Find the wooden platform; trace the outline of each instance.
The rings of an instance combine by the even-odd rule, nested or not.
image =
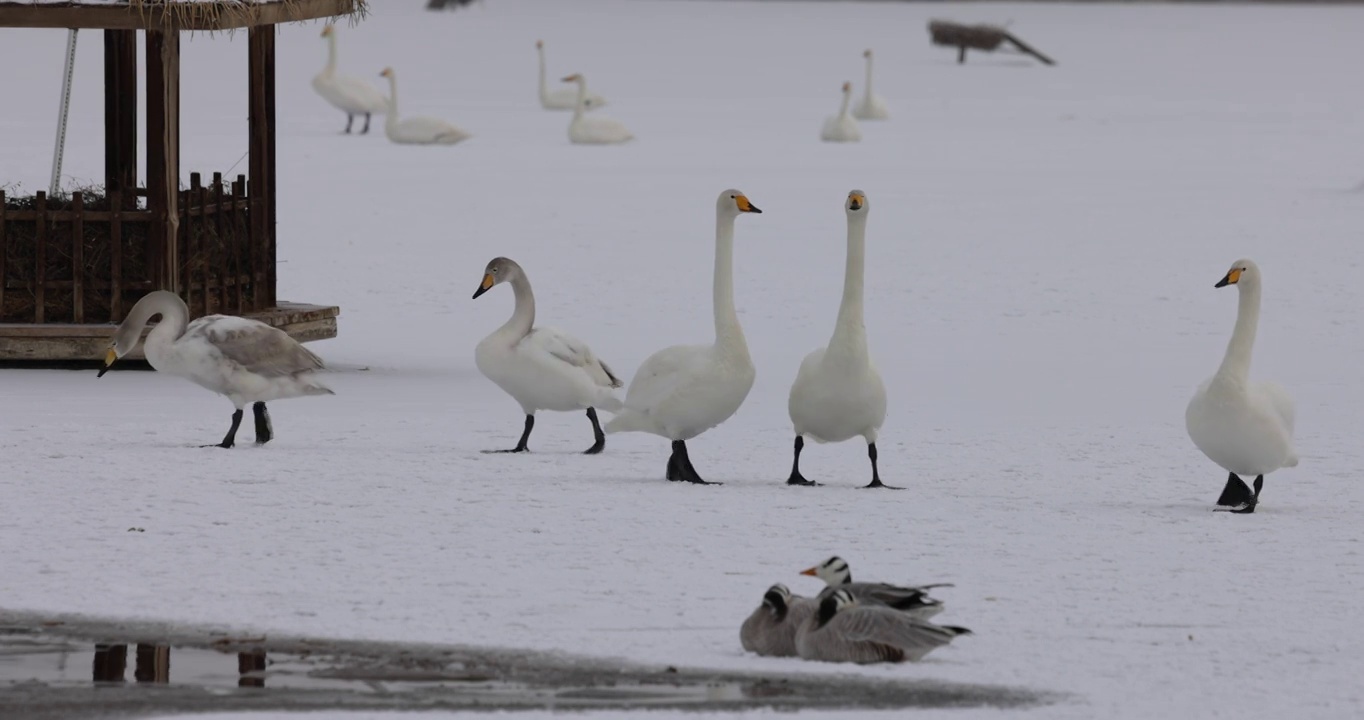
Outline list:
[[[108,324],[0,324],[0,361],[37,361],[101,360],[109,347],[116,325]],[[300,343],[337,337],[338,307],[293,303],[279,303],[274,309],[245,315],[282,329]],[[141,345],[124,359],[144,360]]]

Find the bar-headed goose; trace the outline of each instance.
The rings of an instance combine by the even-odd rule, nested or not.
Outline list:
[[[906,612],[922,619],[929,619],[944,609],[944,602],[928,596],[929,589],[941,587],[952,587],[952,583],[942,583],[910,587],[893,585],[885,583],[853,582],[849,564],[839,556],[833,556],[824,562],[801,572],[802,575],[814,576],[826,582],[827,587],[819,593],[816,599],[822,601],[839,589],[847,590],[852,596],[860,601],[873,604],[883,604],[896,610]]]
[[[785,585],[778,583],[770,587],[764,594],[762,602],[743,623],[740,630],[740,640],[744,649],[764,656],[792,657],[797,655],[795,640],[797,631],[814,613],[818,604],[813,598],[793,595]]]
[[[886,606],[861,603],[846,589],[839,589],[821,601],[818,610],[798,631],[796,640],[798,655],[804,659],[825,661],[862,663],[918,661],[935,648],[948,644],[954,637],[972,632],[966,628],[954,626],[940,626]]]

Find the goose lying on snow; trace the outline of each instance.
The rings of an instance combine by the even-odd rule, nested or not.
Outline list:
[[[785,585],[779,583],[771,586],[764,595],[762,602],[741,625],[740,634],[741,644],[745,650],[764,656],[792,657],[797,655],[795,638],[798,631],[814,614],[819,604],[814,599],[793,595]]]
[[[861,663],[918,661],[935,648],[948,644],[956,636],[971,633],[968,629],[956,626],[941,626],[883,605],[870,605],[856,600],[847,589],[839,589],[822,599],[815,615],[798,631],[796,639],[797,651],[801,658],[820,661]]]
[[[399,119],[398,98],[396,86],[396,74],[392,68],[386,68],[379,74],[389,80],[390,88],[390,95],[385,123],[385,133],[389,140],[398,144],[455,144],[471,137],[469,133],[441,119],[423,116]]]
[[[539,57],[539,97],[542,108],[549,110],[570,110],[575,108],[578,100],[578,93],[576,89],[559,88],[551,91],[547,85],[544,45],[543,40],[536,40],[536,46]],[[608,101],[603,97],[594,93],[586,93],[583,103],[585,109],[590,110],[606,105]]]
[[[360,134],[368,133],[372,113],[384,113],[388,106],[386,98],[369,83],[358,78],[336,74],[337,58],[336,33],[333,24],[326,24],[320,35],[328,41],[328,61],[322,72],[312,79],[312,85],[316,92],[331,104],[347,114],[348,120],[344,132],[350,133],[355,115],[360,114],[365,116],[365,124]]]
[[[911,587],[898,586],[885,583],[853,582],[849,564],[840,557],[834,556],[820,564],[802,571],[802,575],[817,577],[826,583],[826,588],[820,592],[816,599],[823,600],[836,590],[846,590],[856,599],[865,603],[886,605],[894,609],[912,614],[922,619],[930,618],[945,609],[942,601],[929,597],[928,590],[940,587],[952,587],[952,583],[942,583]]]
[[[1271,382],[1250,383],[1249,376],[1252,352],[1258,326],[1261,298],[1261,274],[1257,265],[1248,259],[1237,260],[1215,287],[1236,286],[1239,292],[1237,320],[1223,360],[1216,373],[1198,387],[1186,410],[1186,427],[1192,441],[1207,457],[1231,473],[1217,504],[1237,513],[1253,513],[1263,484],[1263,476],[1281,468],[1297,466],[1298,462],[1293,440],[1295,411],[1293,399],[1283,388]],[[1253,493],[1240,476],[1255,476]]]
[[[866,440],[873,478],[865,487],[899,489],[883,484],[879,476],[876,440],[886,415],[887,397],[883,382],[869,356],[863,316],[865,233],[869,208],[866,196],[861,190],[851,190],[845,203],[847,222],[847,253],[843,294],[833,335],[827,346],[813,351],[804,358],[789,394],[788,409],[795,431],[793,467],[787,483],[791,485],[818,485],[801,475],[799,462],[806,435],[821,443],[839,442],[860,436]]]
[[[858,142],[863,138],[857,121],[849,113],[849,106],[851,95],[851,82],[845,82],[842,87],[842,99],[840,109],[837,115],[826,118],[821,133],[821,139],[828,142]]]
[[[888,112],[884,100],[873,92],[872,77],[873,53],[870,48],[864,51],[863,55],[866,60],[866,80],[863,97],[854,108],[853,113],[857,119],[866,120],[881,120],[888,119]]]
[[[585,409],[593,428],[594,444],[584,453],[597,454],[604,448],[605,438],[595,409],[620,410],[621,402],[611,391],[623,385],[606,364],[596,357],[588,346],[572,336],[548,327],[534,328],[535,300],[525,271],[515,262],[503,256],[489,261],[479,287],[472,296],[476,299],[499,283],[511,283],[516,303],[511,318],[479,344],[475,351],[476,364],[480,371],[517,401],[526,415],[523,432],[515,448],[496,452],[525,452],[537,410],[568,411]]]
[[[563,82],[577,84],[576,100],[573,117],[570,122],[568,133],[570,141],[575,144],[616,144],[628,142],[634,138],[633,134],[619,121],[599,114],[585,115],[584,111],[588,95],[585,77],[579,73],[562,78]]]
[[[256,444],[269,442],[274,434],[265,402],[309,395],[330,395],[334,392],[319,382],[313,372],[323,368],[323,361],[281,330],[255,320],[234,316],[208,315],[188,323],[189,309],[180,297],[168,291],[153,291],[139,300],[115,332],[113,342],[98,376],[102,377],[114,362],[136,348],[143,330],[153,316],[160,315],[162,320],[147,334],[144,354],[155,370],[178,376],[226,397],[235,405],[230,429],[218,447],[233,448],[245,405],[253,403]]]
[[[735,413],[747,396],[755,380],[755,371],[735,308],[733,289],[733,237],[735,220],[741,213],[761,213],[741,191],[730,189],[721,193],[716,202],[716,242],[713,284],[713,306],[716,340],[710,345],[677,345],[660,350],[645,360],[629,385],[623,409],[606,425],[606,432],[649,432],[672,440],[672,451],[666,467],[667,480],[712,485],[699,476],[689,458],[686,442],[725,421]]]

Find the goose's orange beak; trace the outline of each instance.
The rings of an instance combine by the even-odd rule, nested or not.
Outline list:
[[[812,567],[807,569],[800,572],[801,575],[813,576],[817,576],[817,567]]]

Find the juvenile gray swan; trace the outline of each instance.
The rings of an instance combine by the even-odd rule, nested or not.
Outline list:
[[[821,601],[817,613],[801,627],[796,639],[798,654],[804,659],[832,662],[862,663],[918,661],[935,648],[948,644],[956,636],[970,633],[969,629],[953,626],[940,626],[883,605],[867,605],[856,601],[847,589],[839,589]]]
[[[746,651],[765,656],[794,657],[797,653],[795,640],[798,629],[813,615],[819,603],[811,598],[793,595],[785,585],[778,583],[767,590],[761,603],[742,624],[740,631],[741,644]]]

